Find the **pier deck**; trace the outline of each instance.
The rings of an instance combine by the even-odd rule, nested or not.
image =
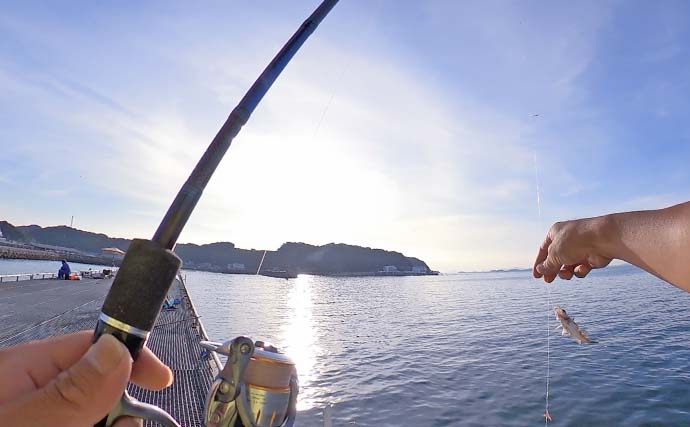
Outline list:
[[[157,405],[169,412],[183,427],[203,426],[203,411],[205,395],[217,372],[218,367],[214,359],[203,356],[199,341],[206,338],[183,283],[176,281],[169,291],[168,298],[179,298],[182,302],[176,309],[162,311],[146,344],[159,358],[171,368],[175,376],[174,384],[165,390],[154,392],[145,390],[130,384],[129,392],[140,400]],[[0,333],[0,347],[5,347],[33,340],[94,328],[104,298],[112,283],[112,279],[87,279],[79,281],[47,280],[20,281],[0,284],[0,321],[3,327]],[[155,424],[144,423],[150,427]]]

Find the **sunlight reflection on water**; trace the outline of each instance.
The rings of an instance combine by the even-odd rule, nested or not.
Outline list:
[[[287,295],[287,322],[282,331],[281,341],[286,346],[285,353],[292,358],[296,364],[299,376],[300,390],[297,407],[299,411],[312,408],[315,404],[315,397],[324,392],[311,386],[315,379],[315,366],[316,354],[320,351],[316,337],[318,335],[312,312],[313,303],[312,288],[313,282],[311,276],[301,275],[295,280],[289,282],[292,286]]]

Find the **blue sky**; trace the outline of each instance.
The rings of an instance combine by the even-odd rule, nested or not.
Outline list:
[[[283,241],[340,242],[398,250],[425,260],[434,268],[448,271],[528,266],[538,243],[552,221],[614,211],[660,207],[690,199],[690,5],[686,2],[533,2],[377,1],[343,0],[296,56],[231,147],[179,241],[201,243],[226,240],[248,248],[277,248]],[[123,237],[150,237],[182,182],[231,110],[266,64],[316,5],[316,1],[216,2],[160,2],[141,4],[78,2],[22,2],[0,9],[0,218],[16,224],[66,225],[74,214],[76,227]],[[541,187],[542,219],[537,216],[535,158]]]

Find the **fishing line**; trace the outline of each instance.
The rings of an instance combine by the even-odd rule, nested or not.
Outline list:
[[[338,84],[334,84],[330,94],[329,98],[324,107],[311,137],[311,143],[315,140],[318,133],[335,97],[336,93],[339,88]],[[376,27],[377,18],[382,15],[382,11],[385,5],[381,3],[376,11],[371,11],[366,15],[369,17],[367,24],[361,27],[360,34],[369,34],[372,29]],[[351,65],[353,61],[353,57],[349,55],[345,55],[345,59],[341,61],[339,76],[335,80],[335,82],[343,83],[343,78],[347,72],[351,69]]]
[[[547,304],[547,317],[546,321],[547,339],[547,364],[545,384],[545,413],[544,411],[545,426],[547,426],[550,419],[549,406],[550,378],[550,327],[549,323],[551,311],[550,294],[550,285],[546,282]],[[539,174],[536,149],[535,148],[534,157],[534,164],[537,199],[538,219],[538,229],[542,230],[542,219]]]
[[[315,128],[311,138],[312,143],[314,141],[324,119],[330,107],[335,95],[336,89],[334,88],[331,93],[330,97],[325,106]],[[343,75],[345,70],[342,68],[340,76],[339,81],[342,80]]]
[[[313,143],[319,131],[323,121],[327,114],[330,108],[335,96],[337,88],[334,84],[329,97],[329,98],[322,110],[322,112],[316,125],[311,137],[311,142]],[[341,66],[339,75],[336,81],[338,82],[342,82],[343,77],[345,74],[346,70],[350,68],[350,61],[348,61]]]

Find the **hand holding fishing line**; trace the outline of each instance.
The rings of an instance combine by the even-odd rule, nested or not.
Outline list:
[[[606,267],[613,259],[604,248],[606,242],[613,239],[606,235],[606,217],[596,217],[555,223],[549,230],[545,239],[540,248],[533,267],[533,274],[535,278],[543,278],[547,283],[551,283],[557,276],[565,280],[569,280],[574,276],[582,279],[593,269]]]
[[[587,218],[556,223],[552,226],[540,248],[533,267],[534,278],[541,278],[550,283],[558,276],[566,280],[576,277],[585,277],[592,269],[605,267],[614,259],[620,259],[636,266],[690,293],[690,201],[661,209],[615,213],[592,218]]]
[[[34,426],[86,427],[91,426],[106,415],[120,398],[123,390],[129,380],[144,388],[158,390],[166,387],[172,383],[172,372],[149,350],[145,347],[134,365],[126,347],[109,335],[102,336],[96,344],[92,346],[92,331],[82,332],[28,343],[0,350],[0,377],[3,381],[3,386],[0,390],[0,419],[3,425],[10,425],[14,427]],[[114,427],[126,427],[141,426],[141,420],[121,418]]]

